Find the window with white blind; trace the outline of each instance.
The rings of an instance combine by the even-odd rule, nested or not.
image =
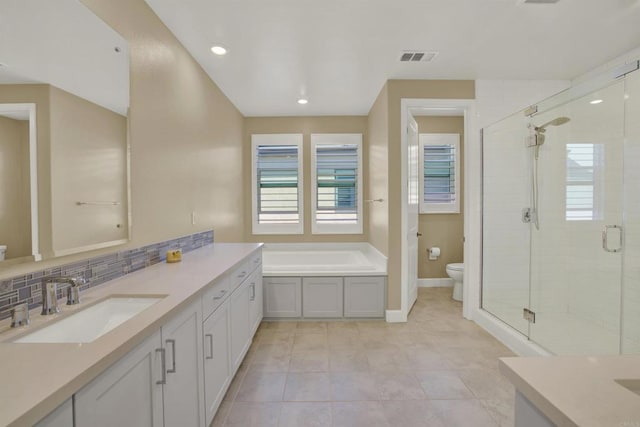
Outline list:
[[[303,211],[302,147],[302,134],[253,134],[252,139],[252,202],[253,234],[302,234],[304,230]]]
[[[362,218],[362,134],[311,134],[312,219],[312,233],[317,234],[359,234],[363,233]]]
[[[602,219],[603,184],[602,186],[604,158],[603,144],[581,143],[566,144],[566,221],[589,221]]]
[[[420,134],[419,137],[421,158],[420,167],[421,174],[420,185],[420,213],[460,213],[460,134]]]

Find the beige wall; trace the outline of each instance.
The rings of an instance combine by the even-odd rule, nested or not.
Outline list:
[[[95,13],[128,41],[130,50],[130,78],[131,82],[129,120],[131,171],[131,242],[116,249],[134,247],[214,228],[216,241],[242,241],[244,236],[244,175],[242,159],[242,140],[243,118],[239,112],[152,11],[143,0],[81,0]],[[41,216],[41,242],[51,236],[51,228],[44,223],[51,216],[45,212],[52,205],[46,194],[50,157],[48,147],[40,143],[40,137],[49,137],[41,132],[38,140],[40,209],[46,209]],[[1,270],[0,278],[117,250],[112,248],[34,264],[21,265]],[[48,118],[38,110],[38,130],[42,116]],[[196,216],[196,225],[191,220],[193,211]]]
[[[419,214],[419,231],[423,235],[418,241],[418,278],[446,278],[446,263],[463,262],[464,204],[464,117],[433,117],[421,116],[415,118],[418,125],[419,133],[455,133],[460,134],[460,149],[459,153],[460,165],[460,214]],[[432,261],[428,259],[428,248],[436,246],[441,248],[441,255],[438,260]]]
[[[368,168],[367,117],[363,116],[342,116],[336,117],[324,116],[322,117],[249,117],[244,119],[244,174],[246,178],[244,189],[244,203],[246,207],[244,214],[246,241],[259,242],[359,242],[368,240],[368,226],[367,203],[363,203],[365,213],[363,227],[363,234],[311,234],[311,154],[310,135],[314,133],[358,133],[363,135],[363,177],[367,176]],[[277,134],[280,133],[303,133],[304,228],[304,234],[294,235],[252,235],[252,215],[251,208],[252,204],[251,171],[251,134]],[[363,198],[367,198],[367,183],[364,177]]]
[[[22,257],[31,255],[31,230],[30,197],[29,164],[29,120],[17,120],[0,116],[0,245],[7,245],[5,259]]]
[[[130,64],[131,81],[130,120],[132,218],[132,245],[136,246],[214,228],[217,241],[241,241],[244,235],[243,204],[244,173],[242,165],[242,116],[204,71],[146,4],[143,0],[82,0],[85,4],[117,31],[128,41],[131,53]],[[196,213],[196,224],[192,225],[192,213]]]
[[[52,200],[51,211],[53,231],[53,248],[55,252],[72,250],[76,251],[107,242],[121,241],[128,238],[127,183],[127,121],[125,117],[55,87],[51,87],[50,95],[51,133],[51,182]],[[118,202],[120,205],[76,205],[80,201]]]
[[[369,231],[369,242],[387,257],[389,252],[389,173],[388,152],[389,148],[388,117],[388,88],[385,84],[370,110],[368,117],[369,162],[368,189],[365,198],[369,200],[378,199],[383,199],[383,202],[368,203]]]
[[[449,99],[473,99],[475,95],[474,81],[458,80],[389,80],[387,83],[388,87],[389,139],[389,246],[388,275],[388,299],[387,308],[391,310],[401,309],[401,187],[402,183],[401,178],[401,98]]]

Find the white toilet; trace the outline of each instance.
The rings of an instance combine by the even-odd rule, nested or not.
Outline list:
[[[446,271],[448,275],[454,282],[453,295],[453,299],[458,301],[462,301],[463,297],[463,281],[464,263],[452,263],[446,265]]]

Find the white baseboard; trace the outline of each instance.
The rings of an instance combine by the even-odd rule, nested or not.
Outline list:
[[[407,322],[407,315],[401,310],[386,310],[385,316],[386,320],[386,322],[391,323],[402,323]]]
[[[527,339],[527,337],[521,334],[492,315],[483,310],[478,308],[474,312],[473,320],[480,326],[515,353],[520,356],[549,356],[551,353]]]
[[[418,284],[417,282],[418,287],[453,287],[454,283],[451,278],[430,278],[426,279],[418,279]]]

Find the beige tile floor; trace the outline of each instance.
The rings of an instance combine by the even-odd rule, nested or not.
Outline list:
[[[212,425],[234,427],[326,427],[424,426],[445,427],[499,427],[513,426],[513,386],[497,372],[497,357],[514,355],[509,350],[472,322],[461,318],[461,304],[451,300],[451,288],[423,288],[406,324],[389,324],[382,321],[326,322],[263,322],[245,359],[229,389]]]

